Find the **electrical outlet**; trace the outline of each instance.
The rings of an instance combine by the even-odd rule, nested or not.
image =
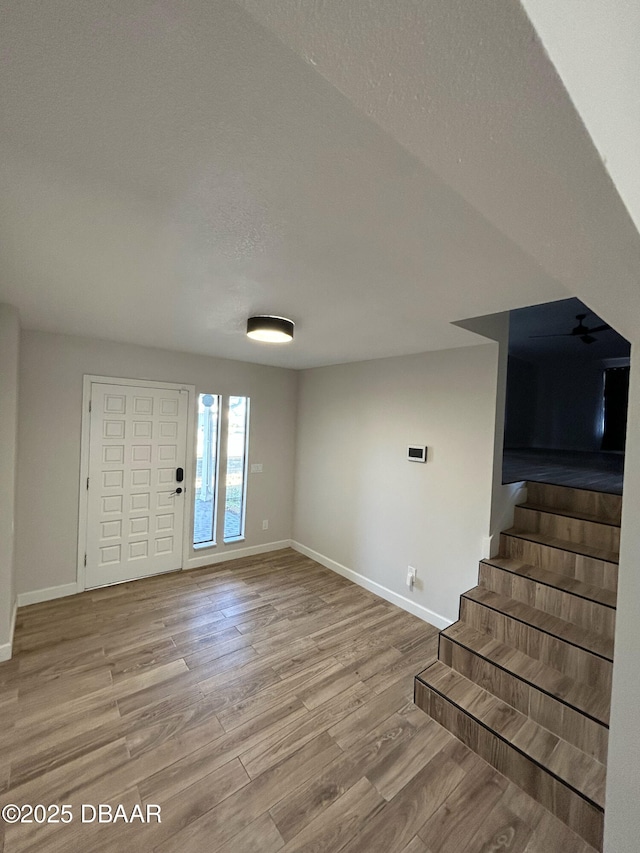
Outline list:
[[[407,576],[406,580],[406,584],[409,589],[412,590],[416,581],[417,573],[417,569],[411,566],[408,566]]]
[[[262,523],[262,528],[263,530],[267,530],[269,526],[269,521],[265,519]]]

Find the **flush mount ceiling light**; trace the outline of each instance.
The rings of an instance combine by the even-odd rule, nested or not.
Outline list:
[[[247,322],[247,336],[255,340],[271,343],[284,343],[289,342],[293,339],[294,331],[294,325],[293,321],[282,317],[267,315],[261,315],[250,317]]]

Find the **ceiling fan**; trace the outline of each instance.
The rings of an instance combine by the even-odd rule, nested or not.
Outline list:
[[[574,327],[571,331],[567,333],[540,335],[530,335],[529,338],[556,337],[567,336],[576,337],[586,344],[591,344],[597,341],[597,338],[592,335],[608,330],[611,328],[608,324],[604,324],[591,328],[584,325],[583,321],[589,315],[585,314],[579,314],[575,316],[578,321],[578,325]]]

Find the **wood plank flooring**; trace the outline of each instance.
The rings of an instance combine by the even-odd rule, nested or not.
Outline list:
[[[0,665],[0,804],[71,804],[73,823],[8,825],[0,820],[0,853],[134,850],[138,853],[321,851],[328,853],[485,853],[496,850],[512,853],[592,853],[591,847],[412,703],[414,675],[436,659],[436,629],[292,551],[286,550],[214,567],[145,579],[19,610],[13,660]],[[81,804],[161,805],[161,823],[80,823]]]
[[[623,488],[624,453],[610,452],[590,452],[526,448],[504,449],[502,483],[511,483],[521,481],[538,482],[582,489],[599,491],[621,495]]]

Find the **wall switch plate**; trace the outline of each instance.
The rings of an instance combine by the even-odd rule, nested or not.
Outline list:
[[[261,463],[252,463],[250,467],[250,473],[262,473],[263,471],[263,464]]]

